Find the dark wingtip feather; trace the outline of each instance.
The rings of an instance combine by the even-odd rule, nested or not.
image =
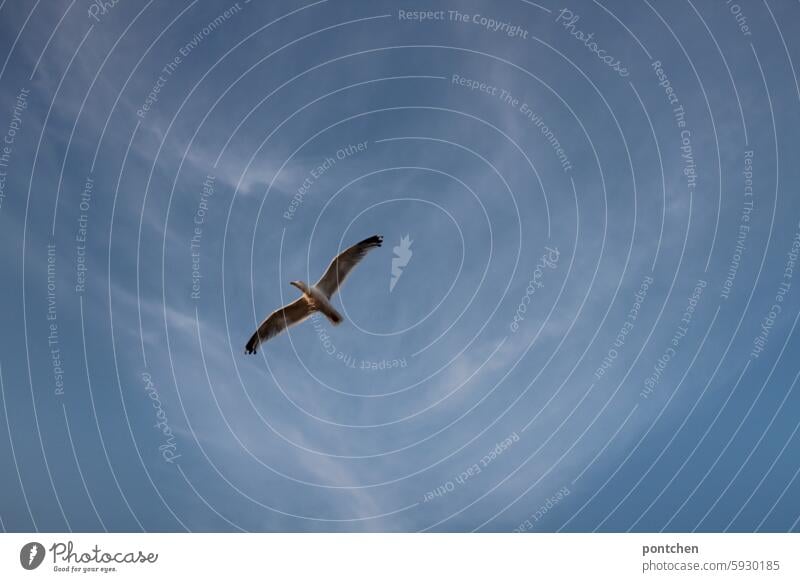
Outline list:
[[[256,337],[254,336],[249,340],[245,348],[245,354],[251,355],[252,354],[256,354],[257,352]]]
[[[383,235],[374,235],[364,240],[359,243],[360,245],[381,246],[383,241]]]

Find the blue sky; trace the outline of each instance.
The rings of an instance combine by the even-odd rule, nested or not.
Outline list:
[[[0,223],[3,312],[0,524],[5,531],[780,531],[800,529],[797,338],[800,207],[796,193],[800,91],[793,66],[800,58],[791,28],[800,8],[791,3],[534,3],[523,1],[406,4],[394,2],[121,2],[105,9],[84,0],[67,3],[0,3],[0,162]],[[324,320],[309,320],[245,357],[243,346],[263,315],[297,297],[290,280],[316,281],[336,251],[378,232],[386,242],[359,265],[334,301],[347,320],[334,329]],[[410,258],[390,291],[394,249],[405,235],[412,239]]]

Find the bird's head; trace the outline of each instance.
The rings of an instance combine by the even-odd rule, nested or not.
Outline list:
[[[302,293],[306,294],[308,293],[308,289],[305,283],[301,281],[291,281],[290,284],[291,285],[299,289]]]

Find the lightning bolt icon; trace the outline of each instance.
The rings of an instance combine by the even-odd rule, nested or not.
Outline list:
[[[413,254],[411,247],[412,241],[409,234],[400,239],[400,244],[393,248],[394,255],[391,266],[390,292],[392,292],[395,286],[402,274],[404,269],[408,264]]]
[[[38,546],[34,545],[33,545],[30,550],[29,555],[28,565],[31,566],[35,558],[38,554]]]

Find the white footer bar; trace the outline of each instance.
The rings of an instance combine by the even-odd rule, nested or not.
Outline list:
[[[176,580],[189,576],[220,577],[225,581],[256,580],[395,581],[440,580],[672,580],[767,581],[800,580],[800,536],[793,534],[364,534],[0,534],[0,580]]]

